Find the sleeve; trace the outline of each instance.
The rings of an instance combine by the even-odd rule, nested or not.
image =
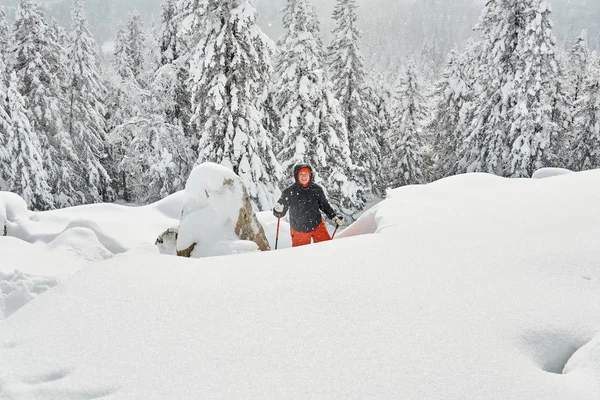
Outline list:
[[[319,205],[320,209],[324,212],[329,219],[333,219],[336,215],[335,211],[329,203],[322,188],[319,188]]]
[[[279,200],[276,202],[284,206],[284,210],[281,214],[282,217],[285,216],[289,208],[289,192],[290,194],[289,188],[283,191],[281,196]],[[276,214],[275,211],[274,214]]]

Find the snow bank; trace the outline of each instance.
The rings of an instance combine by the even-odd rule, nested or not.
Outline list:
[[[84,228],[93,232],[100,244],[113,254],[120,254],[146,244],[154,244],[158,235],[170,227],[178,225],[182,206],[183,192],[176,193],[156,203],[140,207],[131,207],[122,205],[101,203],[67,208],[43,212],[36,212],[28,211],[24,200],[15,194],[7,192],[0,192],[0,197],[6,205],[9,235],[31,243],[50,243],[70,229]]]
[[[0,323],[0,396],[6,400],[46,398],[175,399],[326,399],[597,400],[600,387],[598,368],[600,231],[600,170],[535,181],[530,179],[504,179],[483,174],[457,176],[430,184],[391,190],[388,198],[347,229],[348,237],[326,243],[276,251],[194,260],[149,253],[143,246],[85,268]],[[38,265],[59,269],[61,261],[49,261],[48,252],[38,254]],[[0,239],[0,254],[15,244]],[[164,219],[159,212],[145,217]]]
[[[8,192],[0,192],[0,272],[4,273],[0,279],[3,293],[0,301],[4,304],[3,316],[8,316],[34,298],[46,288],[72,275],[90,263],[103,260],[118,254],[124,254],[140,247],[146,254],[156,254],[153,245],[157,236],[168,227],[178,224],[182,204],[183,192],[177,193],[154,204],[142,207],[132,207],[110,204],[100,204],[88,205],[44,212],[33,212],[28,210],[25,201],[18,195]],[[5,220],[9,237],[2,237],[4,222]]]
[[[32,276],[16,271],[12,273],[6,274],[0,271],[0,321],[12,314],[31,300],[57,284],[57,280],[53,278],[42,277],[36,276]]]
[[[171,219],[178,220],[181,218],[184,195],[184,191],[182,190],[171,195],[153,204],[145,207],[157,211],[166,217]]]
[[[0,237],[0,320],[12,314],[31,300],[51,287],[55,286],[59,280],[72,275],[85,266],[86,262],[82,260],[75,254],[68,255],[60,251],[49,251],[47,247],[42,245],[34,245],[12,237]]]
[[[8,236],[6,237],[0,237],[0,271],[6,274],[10,274],[16,271],[22,272],[29,275],[50,276],[61,279],[71,276],[89,263],[79,257],[59,250],[55,251],[42,243],[32,244],[13,237]]]
[[[241,210],[249,205],[243,182],[233,171],[220,165],[212,163],[204,163],[194,168],[187,181],[185,191],[181,222],[179,228],[176,251],[180,252],[191,248],[191,257],[204,257],[257,251],[259,247],[256,243],[248,240],[241,240],[236,233]],[[263,229],[252,214],[250,223],[252,231],[258,234]]]
[[[573,171],[567,169],[561,168],[541,168],[543,169],[536,170],[532,176],[533,179],[541,179],[553,177],[568,174],[573,173]]]
[[[589,384],[596,385],[597,389],[596,393],[600,393],[600,334],[584,346],[576,351],[574,355],[570,358],[565,367],[563,373],[569,375],[580,376],[588,381]]]

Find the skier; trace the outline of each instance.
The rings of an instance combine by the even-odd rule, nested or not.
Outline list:
[[[273,214],[279,218],[285,215],[289,208],[290,214],[290,230],[293,247],[310,244],[311,240],[317,242],[331,240],[321,214],[321,211],[338,226],[343,225],[344,219],[342,215],[337,215],[329,203],[321,186],[313,182],[313,170],[309,164],[301,164],[294,167],[295,183],[283,191],[282,195],[273,209]]]

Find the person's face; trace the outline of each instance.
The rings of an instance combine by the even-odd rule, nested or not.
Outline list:
[[[302,172],[298,174],[298,179],[301,185],[305,186],[308,185],[308,184],[310,180],[310,173],[304,172]]]

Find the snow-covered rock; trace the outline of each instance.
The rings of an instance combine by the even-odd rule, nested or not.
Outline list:
[[[27,205],[24,199],[15,193],[3,191],[4,192],[0,192],[0,236],[6,235],[7,230],[10,230],[11,223],[30,212],[27,208]]]
[[[535,171],[532,176],[533,179],[541,179],[548,178],[556,176],[564,175],[572,173],[573,171],[567,169],[561,168],[542,168]]]
[[[179,229],[177,241],[177,255],[195,258],[248,252],[260,250],[264,251],[270,248],[263,229],[254,212],[245,187],[241,179],[232,171],[222,166],[212,163],[203,163],[195,168],[191,173],[186,184],[181,223]]]
[[[172,255],[176,255],[177,253],[176,247],[177,247],[178,228],[174,227],[175,228],[170,228],[161,234],[157,239],[155,243],[158,247],[161,254]]]

